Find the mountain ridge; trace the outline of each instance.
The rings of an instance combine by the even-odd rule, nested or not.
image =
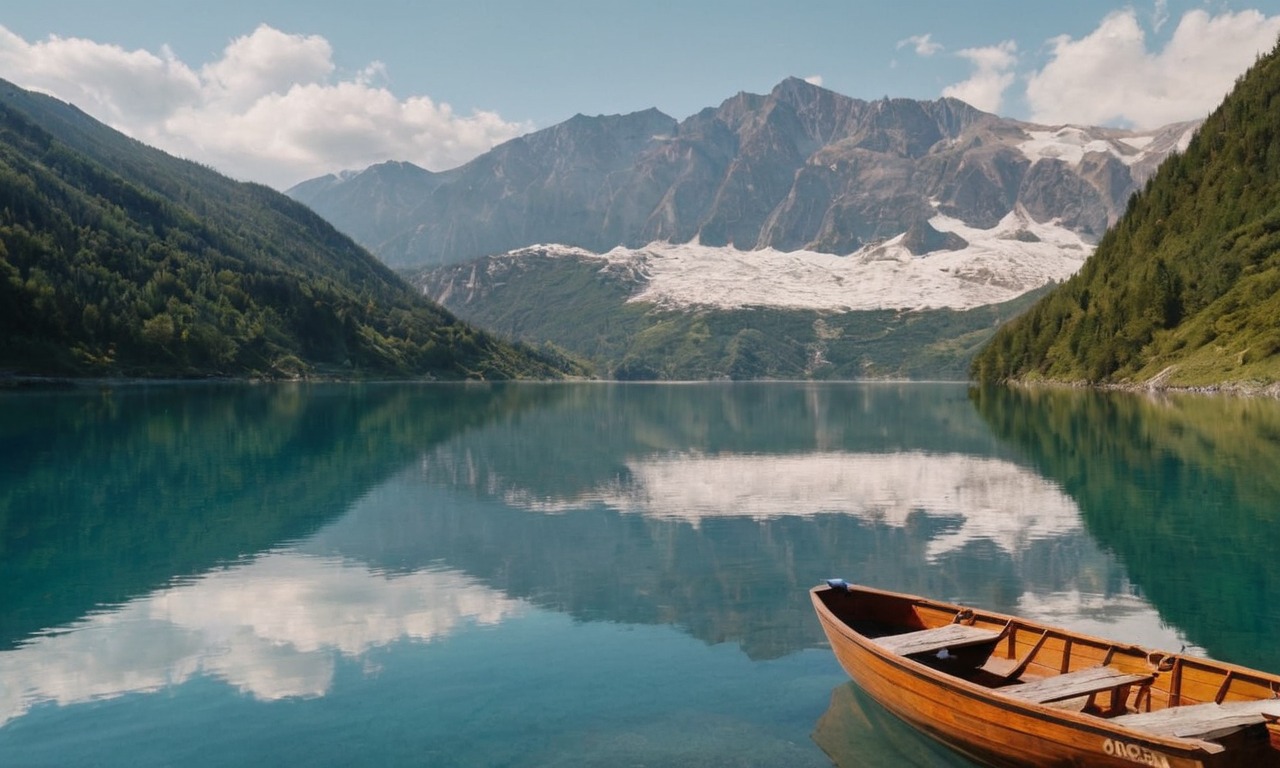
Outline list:
[[[0,80],[0,330],[0,367],[9,375],[188,377],[203,376],[289,378],[318,375],[342,376],[510,377],[530,373],[558,375],[552,363],[467,326],[441,307],[422,298],[394,272],[302,204],[265,186],[233,181],[204,166],[176,158],[112,130],[71,105]]]
[[[538,244],[558,243],[603,253],[617,246],[636,248],[655,242],[846,254],[901,234],[940,213],[975,227],[991,227],[1020,205],[1041,223],[1057,220],[1061,226],[1095,243],[1158,161],[1186,140],[1196,121],[1143,132],[1076,126],[1044,126],[998,117],[951,98],[928,101],[904,99],[858,100],[788,77],[766,94],[740,93],[679,121],[654,109],[623,115],[574,118],[501,144],[463,166],[405,181],[391,165],[372,166],[346,180],[333,176],[310,180],[286,191],[324,215],[390,265],[403,269],[452,263]]]

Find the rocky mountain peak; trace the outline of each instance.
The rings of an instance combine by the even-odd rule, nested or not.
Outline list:
[[[1103,128],[1040,126],[997,117],[954,99],[860,101],[791,76],[765,94],[740,93],[679,122],[654,108],[625,115],[581,116],[507,142],[466,165],[429,178],[387,173],[304,183],[291,191],[394,266],[420,266],[461,261],[538,243],[554,242],[604,252],[617,246],[638,247],[653,241],[845,254],[904,233],[939,213],[974,227],[991,228],[1016,209],[1095,241],[1161,159],[1183,143],[1193,124],[1140,134]],[[386,224],[370,232],[373,217]],[[377,183],[400,191],[373,190]]]

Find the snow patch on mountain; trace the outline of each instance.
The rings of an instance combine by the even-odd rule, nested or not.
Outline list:
[[[1089,129],[1072,126],[1027,131],[1029,138],[1018,145],[1018,149],[1032,162],[1044,159],[1060,160],[1072,166],[1078,166],[1087,154],[1100,153],[1112,155],[1127,165],[1132,165],[1147,159],[1153,152],[1157,134],[1153,133],[1113,136],[1100,136]],[[1178,142],[1180,152],[1195,130],[1189,128]]]
[[[1093,152],[1114,154],[1122,161],[1128,163],[1136,162],[1141,156],[1139,151],[1125,151],[1111,142],[1100,139],[1092,139],[1081,129],[1068,126],[1057,130],[1027,131],[1031,138],[1017,146],[1032,163],[1041,159],[1058,159],[1074,166],[1081,162],[1085,154]],[[1130,146],[1126,145],[1126,149],[1135,149]]]
[[[1152,132],[1123,134],[1109,133],[1098,134],[1096,128],[1081,128],[1076,125],[1063,125],[1058,128],[1045,128],[1041,131],[1025,131],[1029,139],[1018,144],[1019,150],[1033,163],[1039,160],[1060,160],[1069,165],[1079,165],[1087,154],[1105,154],[1114,156],[1126,165],[1141,163],[1153,155],[1164,156],[1168,147],[1166,141],[1156,141],[1166,129],[1162,128]],[[1178,152],[1184,151],[1199,125],[1189,123],[1174,145]]]
[[[512,253],[535,252],[554,256],[601,260],[606,270],[638,284],[630,301],[652,303],[671,310],[710,308],[733,310],[754,307],[825,311],[949,309],[966,309],[1007,301],[1050,282],[1065,280],[1078,270],[1094,248],[1078,235],[1054,223],[1037,223],[1023,211],[1014,211],[992,229],[979,229],[939,214],[929,221],[936,230],[958,234],[968,245],[960,250],[939,250],[917,257],[903,244],[904,234],[845,256],[809,251],[743,250],[690,243],[678,244],[655,242],[639,249],[616,248],[602,255],[566,246],[537,246]]]

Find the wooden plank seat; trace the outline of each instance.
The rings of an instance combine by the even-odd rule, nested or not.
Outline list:
[[[1111,691],[1113,696],[1112,709],[1116,710],[1122,705],[1124,696],[1131,685],[1149,685],[1154,679],[1154,673],[1129,673],[1106,665],[1082,669],[1028,682],[1008,686],[998,689],[1000,693],[1024,700],[1044,704],[1087,696],[1091,697],[1098,693]]]
[[[962,624],[951,624],[940,627],[874,638],[875,642],[891,652],[906,656],[971,646],[997,640],[1001,635],[1002,631],[982,629]]]
[[[1280,699],[1259,700],[1185,705],[1147,712],[1119,716],[1110,721],[1115,724],[1158,735],[1197,739],[1220,738],[1245,727],[1265,722],[1267,716],[1280,717]]]

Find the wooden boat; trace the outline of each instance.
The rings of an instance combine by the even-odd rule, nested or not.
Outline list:
[[[1161,768],[1189,768],[1193,766],[1280,766],[1280,676],[1215,661],[1109,641],[997,613],[832,580],[809,591],[818,616],[839,663],[864,691],[899,718],[977,761],[993,766],[1157,766]]]

